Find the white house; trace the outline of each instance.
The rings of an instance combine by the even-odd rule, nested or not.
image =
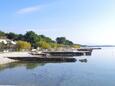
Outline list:
[[[9,39],[0,39],[0,51],[5,52],[12,51],[16,50],[15,49],[16,42],[13,41]]]

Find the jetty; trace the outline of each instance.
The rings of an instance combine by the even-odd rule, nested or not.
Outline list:
[[[45,55],[54,56],[90,56],[92,52],[88,51],[50,51],[46,52],[43,52],[47,54]]]
[[[13,56],[9,55],[7,55],[7,58],[5,55],[6,58],[17,61],[29,61],[44,62],[73,62],[77,61],[76,57],[79,56],[91,56],[93,49],[92,48],[90,49],[91,48],[86,49],[88,48],[82,49],[84,48],[75,50],[71,51],[73,50],[67,51],[68,50],[64,51],[41,51],[43,52],[39,51],[33,52],[28,52],[28,55],[27,53],[23,55],[24,54],[18,54],[18,51],[17,54]]]
[[[12,59],[22,61],[27,61],[40,62],[50,62],[48,61],[55,62],[75,62],[77,60],[75,58],[67,57],[41,57],[35,56],[32,56],[28,57],[9,57],[7,58]]]
[[[82,49],[70,50],[56,51],[38,51],[30,52],[31,55],[44,56],[50,57],[53,56],[90,56],[92,54],[92,50],[94,49],[91,48],[80,48]]]
[[[84,50],[70,51],[51,51],[37,52],[31,53],[33,52],[29,53],[31,55],[29,56],[16,56],[12,57],[12,56],[7,57],[7,58],[15,60],[24,61],[30,61],[45,62],[51,61],[56,62],[75,62],[76,61],[76,57],[74,56],[90,56],[92,53],[92,48],[91,50],[87,49],[89,50],[84,49],[86,50],[82,49]]]

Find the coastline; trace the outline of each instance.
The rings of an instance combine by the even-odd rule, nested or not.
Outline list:
[[[12,57],[19,56],[29,56],[31,55],[27,53],[29,52],[9,52],[5,53],[0,53],[0,65],[6,64],[12,62],[16,62],[18,60],[15,60],[7,58],[8,56]]]

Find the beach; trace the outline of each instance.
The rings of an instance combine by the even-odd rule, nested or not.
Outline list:
[[[18,60],[15,60],[7,58],[8,57],[14,57],[19,56],[17,57],[22,56],[29,56],[31,55],[27,52],[8,52],[6,53],[0,53],[0,65],[3,64],[4,64],[17,61]]]

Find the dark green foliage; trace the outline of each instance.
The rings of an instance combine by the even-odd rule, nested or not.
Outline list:
[[[24,41],[25,39],[24,35],[20,34],[19,34],[16,39],[16,40],[20,40]]]
[[[24,35],[20,34],[17,34],[10,32],[11,33],[7,33],[5,34],[7,38],[15,41],[18,40],[23,40],[24,42],[25,38]]]
[[[25,41],[30,42],[32,46],[32,47],[37,48],[38,46],[37,47],[37,42],[41,40],[40,39],[38,35],[36,34],[34,34],[36,33],[32,31],[28,31],[24,36],[25,37]]]
[[[73,45],[73,42],[68,40],[66,40],[65,43],[65,45]]]
[[[66,40],[66,38],[64,37],[57,37],[56,40],[56,42],[60,44],[64,44]]]
[[[57,37],[56,40],[57,43],[60,44],[69,45],[73,45],[73,42],[68,40],[64,37]]]
[[[39,35],[41,41],[44,41],[52,43],[53,42],[54,44],[54,41],[50,38],[43,35]]]
[[[18,35],[14,33],[10,32],[11,33],[7,33],[6,36],[8,39],[15,40],[17,39]]]

